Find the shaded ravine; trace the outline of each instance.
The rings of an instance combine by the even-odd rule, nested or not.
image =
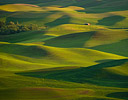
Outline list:
[[[39,71],[27,72],[23,72],[17,73],[15,74],[26,76],[41,78],[51,79],[58,80],[74,82],[81,83],[88,83],[104,86],[120,87],[124,88],[128,87],[128,79],[127,81],[128,77],[128,76],[117,74],[111,72],[104,69],[104,68],[113,67],[119,66],[125,64],[127,61],[128,63],[128,59],[123,59],[119,60],[115,60],[103,63],[88,67],[82,67],[73,69],[57,70],[40,71],[38,70]]]

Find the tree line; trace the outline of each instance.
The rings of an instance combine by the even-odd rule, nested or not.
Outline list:
[[[4,35],[15,34],[16,33],[30,31],[35,30],[39,30],[39,28],[37,24],[24,25],[17,23],[19,22],[15,23],[11,21],[9,22],[8,23],[4,21],[0,21],[0,35]]]

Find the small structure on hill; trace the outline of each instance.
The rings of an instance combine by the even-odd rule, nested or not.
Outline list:
[[[92,25],[90,23],[86,23],[83,25]]]

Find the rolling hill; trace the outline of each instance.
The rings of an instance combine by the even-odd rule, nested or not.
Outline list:
[[[11,21],[21,24],[25,25],[36,24],[41,28],[40,30],[23,32],[18,33],[9,35],[0,35],[0,100],[127,100],[128,98],[128,54],[128,50],[127,46],[128,42],[128,8],[127,6],[128,0],[35,0],[0,0],[0,21],[10,22]],[[89,22],[92,25],[84,25]]]
[[[91,83],[99,85],[108,86],[125,87],[127,87],[127,84],[128,80],[127,82],[128,75],[126,71],[126,73],[122,73],[121,67],[122,68],[123,66],[123,70],[127,70],[127,67],[128,63],[126,63],[128,60],[128,59],[124,59],[120,60],[116,60],[110,61],[103,63],[92,66],[90,66],[86,68],[82,67],[82,68],[71,69],[53,70],[54,71],[50,70],[46,71],[44,69],[44,72],[39,70],[39,71],[30,72],[20,73],[18,74],[22,75],[34,77],[44,78],[51,79],[62,80],[74,82],[81,83]],[[118,72],[118,73],[116,72],[117,70]],[[119,67],[116,66],[121,66]]]

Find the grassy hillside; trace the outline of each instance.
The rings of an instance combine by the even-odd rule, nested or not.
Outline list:
[[[26,11],[24,12],[29,11],[43,11],[41,9],[37,7],[33,7],[28,5],[29,6],[24,5],[12,4],[8,4],[6,5],[2,5],[0,6],[0,10],[2,10],[10,12],[22,11]]]
[[[98,50],[102,51],[116,54],[124,56],[128,56],[128,51],[127,53],[128,49],[127,46],[128,40],[126,39],[124,40],[122,40],[116,43],[109,44],[98,46],[92,47],[92,49]]]
[[[42,43],[44,43],[42,42],[48,39],[56,37],[54,36],[47,35],[43,34],[46,32],[44,31],[30,31],[28,32],[23,32],[18,34],[6,35],[0,35],[0,41],[4,42],[15,43],[38,43],[36,44],[40,43],[38,44]]]
[[[117,42],[121,41],[119,40],[127,39],[128,35],[128,32],[126,31],[105,30],[100,30],[96,31],[86,32],[81,32],[67,35],[63,35],[55,38],[50,39],[45,41],[45,45],[53,46],[62,47],[92,47],[100,45],[109,44]]]
[[[32,31],[22,32],[14,34],[8,35],[0,35],[0,100],[127,100],[128,98],[128,57],[128,50],[127,46],[128,42],[128,8],[127,6],[128,0],[35,0],[0,0],[0,21],[10,22],[11,21],[21,24],[25,25],[36,24],[41,28],[37,31]],[[92,25],[85,25],[85,23],[89,23]]]
[[[31,4],[20,3],[20,0],[18,4],[9,4],[1,5],[0,8],[4,12],[1,17],[0,19],[3,20],[9,21],[12,20],[16,22],[18,21],[21,23],[36,23],[40,25],[40,26],[44,24],[50,27],[53,26],[67,24],[78,24],[91,23],[95,25],[100,25],[111,28],[126,28],[128,27],[127,22],[128,22],[127,17],[128,17],[127,12],[128,12],[127,9],[122,10],[121,7],[125,7],[125,4],[127,4],[127,0],[118,1],[116,0],[110,1],[112,2],[111,4],[109,0],[103,1],[89,0],[83,1],[83,0],[78,2],[77,0],[72,0],[70,3],[69,0],[64,0],[60,1],[57,0],[50,2],[47,3],[51,5],[45,5],[47,4],[46,0],[44,4],[43,1],[41,6],[41,2],[39,6],[38,4],[38,1],[34,4],[29,3]],[[120,5],[119,10],[111,5],[114,5],[112,4]],[[14,12],[10,14],[7,16],[6,12]],[[103,10],[104,12],[100,13],[99,14],[99,10]],[[95,11],[95,13],[87,13],[90,12],[93,11]],[[105,14],[105,9],[107,9],[108,10]],[[113,11],[110,6],[111,6],[114,8]],[[62,4],[60,3],[64,4],[67,6],[60,5]],[[103,5],[104,9],[99,7],[102,7]],[[84,6],[80,5],[83,4],[84,4]],[[115,12],[114,9],[117,10]],[[99,4],[95,3],[98,2]],[[55,5],[57,6],[52,6]],[[92,10],[90,11],[87,10]],[[67,17],[62,17],[65,16]],[[67,5],[65,4],[69,4]],[[117,7],[116,5],[115,7]],[[121,4],[118,4],[119,3]],[[76,4],[78,5],[75,5]],[[96,5],[93,5],[94,4]],[[99,6],[100,5],[102,6]],[[110,12],[109,10],[110,9]],[[109,27],[110,26],[112,27]]]
[[[65,81],[78,82],[78,83],[92,83],[92,84],[103,85],[103,86],[116,86],[116,87],[127,87],[127,83],[128,74],[127,73],[121,74],[120,73],[116,73],[116,69],[121,72],[120,70],[122,70],[120,68],[115,68],[115,70],[112,70],[112,68],[111,67],[113,67],[113,68],[117,66],[123,66],[124,68],[122,69],[127,70],[127,64],[125,64],[128,61],[128,59],[117,60],[103,63],[85,68],[76,68],[77,69],[55,70],[52,71],[52,70],[46,71],[44,70],[44,72],[39,70],[39,71],[19,73],[20,75],[31,76],[31,77],[48,78],[48,79],[65,80]],[[107,67],[109,70],[107,70]],[[124,66],[123,64],[125,64]]]
[[[0,44],[1,60],[1,68],[7,70],[15,70],[13,71],[19,70],[17,71],[23,70],[34,69],[55,67],[70,66],[78,66],[76,67],[85,66],[85,67],[96,64],[95,60],[96,62],[97,60],[114,59],[121,59],[125,58],[125,57],[112,54],[102,52],[94,50],[81,48],[60,48],[54,47],[44,46],[37,44],[18,44],[6,43],[2,43]],[[30,64],[33,67],[29,67]],[[10,64],[5,64],[8,62]],[[92,55],[94,56],[92,59]]]

